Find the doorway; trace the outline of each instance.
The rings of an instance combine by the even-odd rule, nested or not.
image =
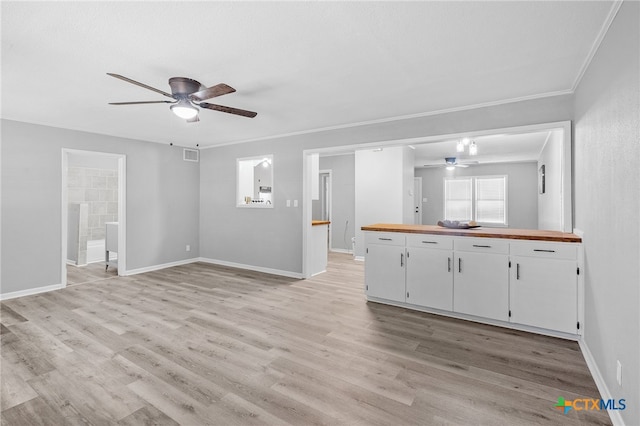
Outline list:
[[[125,275],[126,267],[126,233],[125,220],[126,216],[125,195],[125,155],[81,150],[62,149],[62,219],[61,282],[64,286],[89,282]]]

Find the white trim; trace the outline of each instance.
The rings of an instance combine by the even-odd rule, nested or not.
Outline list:
[[[503,100],[499,100],[464,106],[444,109],[413,114],[372,120],[331,126],[263,137],[230,142],[199,148],[202,149],[216,148],[226,146],[267,140],[322,132],[357,127],[424,117],[476,109],[537,99],[565,95],[570,95],[574,93],[572,89],[557,91],[525,96]]]
[[[130,270],[126,271],[125,276],[135,275],[154,271],[168,268],[197,262],[200,258],[192,258],[188,259],[149,266]]]
[[[581,81],[584,76],[609,29],[623,2],[623,0],[615,0],[612,5],[608,15],[605,20],[584,62],[575,79],[571,89],[571,93],[574,93],[577,89]]]
[[[351,250],[351,249],[336,248],[330,247],[329,250],[331,252],[341,253],[348,254],[353,254]]]
[[[196,261],[217,265],[230,267],[254,271],[269,274],[282,276],[292,278],[305,279],[304,275],[300,273],[276,269],[268,268],[257,266],[215,259],[199,257]]]
[[[237,208],[246,208],[269,209],[274,208],[275,199],[274,194],[274,154],[265,154],[256,156],[237,158],[236,161],[236,198],[235,204]],[[270,203],[268,204],[253,203],[249,204],[245,204],[241,202],[240,185],[240,163],[246,161],[255,162],[254,167],[266,160],[270,164],[271,184],[272,189]],[[256,189],[253,185],[255,181],[252,177],[252,191],[251,197],[252,199]]]
[[[583,339],[578,339],[578,343],[586,363],[597,387],[601,398],[605,400],[613,399],[611,392],[610,392],[593,356],[587,344]],[[625,422],[622,418],[620,411],[614,410],[607,410],[610,418],[614,426],[624,426]]]
[[[580,229],[576,228],[573,228],[573,233],[579,237],[584,239],[584,231]]]
[[[331,226],[333,218],[333,190],[332,186],[333,178],[333,174],[331,169],[327,169],[323,170],[319,170],[319,180],[322,174],[328,174],[328,185],[329,199],[324,201],[329,203],[328,216],[327,220],[331,222],[328,227],[328,235],[329,247],[331,244],[332,240],[333,226]],[[321,200],[325,197],[322,195]]]
[[[302,157],[303,167],[303,171],[302,215],[302,271],[301,278],[305,279],[311,277],[312,264],[311,253],[313,252],[312,247],[313,242],[311,237],[312,225],[312,180],[311,171],[313,170],[312,163],[312,154],[316,151],[303,150]]]
[[[33,295],[47,292],[61,289],[66,286],[63,284],[56,284],[52,285],[17,291],[8,293],[0,294],[0,300],[4,301],[5,300],[21,297]]]

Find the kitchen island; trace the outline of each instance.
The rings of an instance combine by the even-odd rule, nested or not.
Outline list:
[[[583,333],[583,260],[582,238],[574,234],[555,231],[495,228],[454,229],[428,225],[412,225],[379,223],[361,227],[365,234],[365,288],[367,300],[507,327],[574,339]]]

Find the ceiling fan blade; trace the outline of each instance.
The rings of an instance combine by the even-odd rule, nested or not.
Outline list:
[[[469,167],[468,165],[464,164],[454,164],[455,167],[465,168]]]
[[[197,114],[194,118],[188,119],[185,121],[188,123],[192,123],[199,122],[200,120],[198,115]]]
[[[258,113],[250,111],[240,109],[203,102],[197,105],[200,107],[218,111],[242,116],[246,117],[251,118],[255,117]]]
[[[142,104],[146,104],[165,103],[172,104],[177,102],[167,101],[135,101],[133,102],[112,102],[108,104],[113,105],[125,105]]]
[[[201,101],[223,95],[235,92],[235,89],[223,83],[219,84],[188,95],[192,100]]]
[[[109,75],[115,78],[117,78],[127,82],[153,91],[168,97],[173,98],[171,94],[136,81],[118,74],[111,73],[107,73],[107,75]]]

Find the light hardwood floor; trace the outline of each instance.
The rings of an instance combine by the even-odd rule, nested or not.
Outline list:
[[[432,425],[611,424],[606,412],[574,411],[564,414],[554,407],[558,398],[600,398],[576,343],[366,302],[363,292],[363,265],[347,255],[331,254],[328,272],[305,281],[198,263],[122,278],[114,276],[52,292],[5,301],[1,305],[1,425],[123,424],[244,425],[259,424]]]

